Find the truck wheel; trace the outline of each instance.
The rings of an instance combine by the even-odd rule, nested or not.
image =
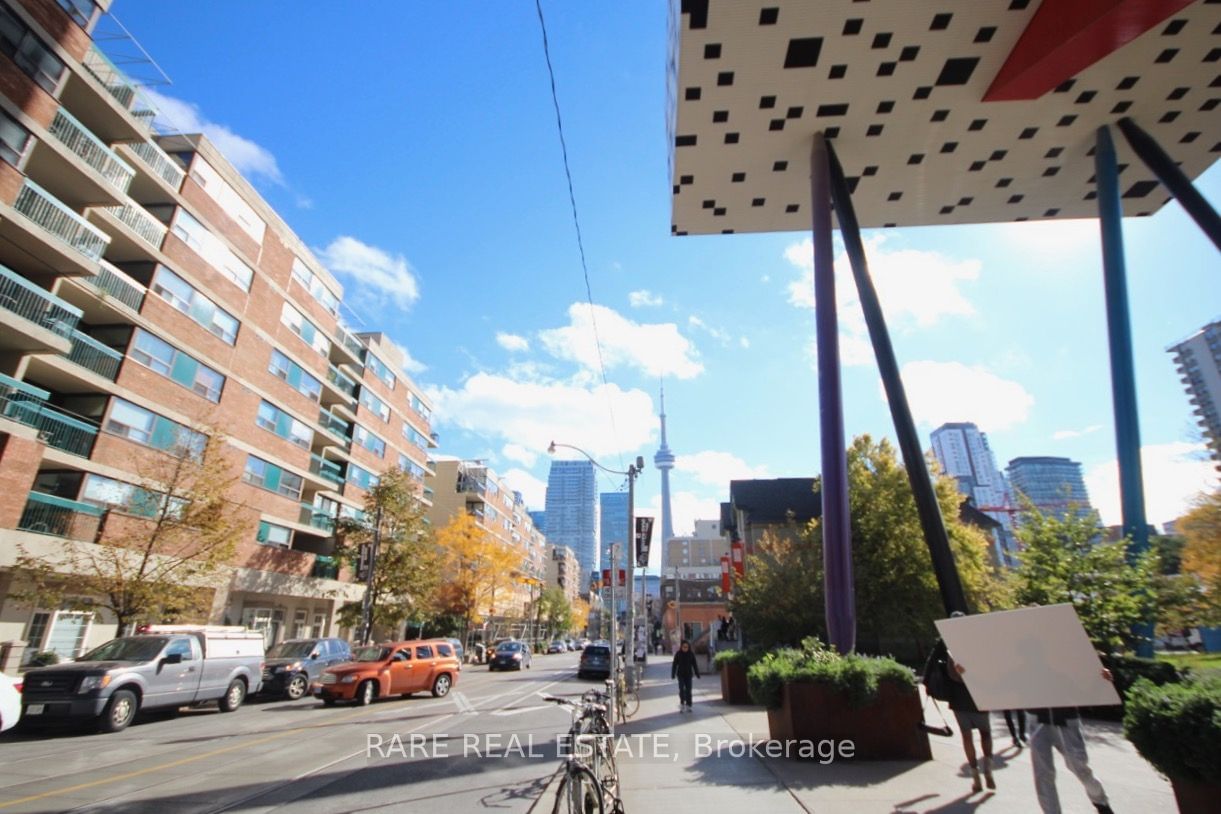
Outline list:
[[[99,727],[103,732],[112,733],[124,730],[133,720],[138,710],[139,704],[138,698],[131,690],[120,690],[114,691],[99,721]]]
[[[452,680],[448,674],[443,674],[438,676],[435,680],[431,691],[433,696],[439,698],[447,695],[452,685]]]
[[[306,676],[302,674],[296,674],[288,683],[286,687],[286,697],[290,700],[298,700],[306,695],[308,688],[308,682]]]
[[[370,704],[374,698],[376,691],[373,681],[367,679],[359,685],[355,698],[355,703],[360,706],[366,706]]]
[[[237,710],[241,705],[246,695],[246,685],[241,679],[236,679],[231,682],[225,694],[220,700],[218,705],[221,712],[232,712]]]

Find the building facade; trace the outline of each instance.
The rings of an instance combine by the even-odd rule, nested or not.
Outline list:
[[[629,521],[629,496],[627,492],[604,492],[599,495],[599,561],[596,567],[604,570],[612,567],[611,546],[618,544],[617,566],[625,570],[630,549],[627,538],[627,529]]]
[[[225,436],[225,456],[237,481],[230,498],[251,529],[216,582],[199,586],[213,595],[210,621],[261,627],[270,643],[291,636],[333,634],[336,609],[362,594],[333,556],[332,527],[336,516],[358,514],[380,471],[399,465],[423,483],[434,445],[428,401],[404,372],[398,350],[380,334],[355,334],[339,318],[343,289],[296,235],[206,138],[196,135],[160,135],[150,128],[155,114],[132,82],[108,60],[90,36],[108,3],[0,0],[0,330],[0,559],[0,640],[20,640],[68,658],[116,634],[114,621],[90,612],[21,606],[12,599],[16,552],[51,558],[66,545],[84,551],[104,541],[109,527],[148,524],[139,507],[151,496],[140,477],[213,431]]]
[[[1012,566],[1016,564],[1014,557],[1016,549],[1013,527],[1014,507],[1005,478],[998,469],[986,435],[973,423],[945,423],[931,433],[932,450],[943,472],[956,480],[961,493],[972,500],[975,506],[1001,525],[993,535],[993,557],[998,564]]]
[[[497,616],[518,617],[526,613],[532,601],[539,593],[549,565],[545,538],[535,527],[520,493],[512,490],[495,472],[480,462],[451,459],[435,460],[433,469],[426,481],[431,490],[431,502],[426,513],[434,528],[440,528],[460,513],[464,512],[474,517],[479,527],[488,532],[498,543],[514,552],[519,564],[510,577],[510,590],[496,592],[494,611]]]
[[[1214,321],[1183,341],[1171,346],[1168,350],[1174,357],[1175,364],[1187,393],[1192,410],[1213,458],[1221,469],[1221,321]]]
[[[1012,459],[1007,466],[1007,475],[1015,497],[1026,497],[1042,514],[1063,518],[1072,510],[1077,514],[1084,515],[1092,511],[1083,478],[1081,464],[1068,458],[1045,456],[1032,456]]]
[[[550,553],[546,563],[546,583],[548,587],[555,586],[561,589],[570,603],[575,602],[588,588],[587,580],[581,570],[579,561],[572,549],[563,546],[547,545]]]
[[[588,460],[553,460],[550,466],[545,505],[548,541],[552,544],[572,548],[588,580],[598,569],[599,563],[597,547],[597,502],[595,468]]]

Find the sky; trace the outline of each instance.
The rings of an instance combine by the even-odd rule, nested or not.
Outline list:
[[[815,476],[820,470],[810,237],[806,233],[671,237],[666,104],[667,3],[637,1],[615,5],[542,1],[582,240],[578,246],[538,19],[533,2],[284,4],[210,0],[206,14],[194,4],[117,0],[111,8],[173,83],[149,88],[163,114],[184,130],[205,132],[342,282],[353,328],[385,331],[408,352],[408,373],[432,401],[440,455],[483,459],[541,509],[552,441],[582,447],[609,469],[624,470],[640,454],[649,464],[637,483],[637,512],[658,515],[660,478],[651,461],[659,443],[659,389],[664,381],[669,444],[678,458],[671,483],[675,532],[689,534],[694,518],[716,519],[732,478]],[[1000,467],[1019,455],[1062,455],[1082,463],[1091,499],[1108,525],[1120,522],[1098,225],[1084,220],[866,231],[868,254],[922,441],[944,421],[973,421],[987,434]],[[1221,278],[1216,250],[1173,202],[1152,217],[1124,222],[1148,519],[1158,525],[1181,515],[1191,497],[1214,481],[1167,347],[1221,315]],[[895,437],[846,262],[837,260],[846,433]],[[1209,201],[1221,204],[1221,169],[1215,166],[1196,182]],[[623,477],[603,475],[600,491],[622,489]]]

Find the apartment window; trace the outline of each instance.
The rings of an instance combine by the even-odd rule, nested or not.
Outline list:
[[[0,157],[15,167],[17,167],[24,156],[31,140],[31,135],[22,125],[4,111],[0,110]]]
[[[129,355],[133,360],[178,383],[193,390],[198,394],[213,402],[219,402],[225,380],[224,376],[190,356],[176,349],[156,336],[137,328]]]
[[[289,528],[270,523],[266,521],[260,521],[255,539],[260,544],[286,548],[290,546],[291,531]]]
[[[257,425],[283,438],[304,449],[309,449],[313,440],[313,432],[308,426],[269,402],[262,401],[257,411],[256,420]]]
[[[384,457],[386,449],[386,442],[359,424],[355,424],[353,438],[360,445],[380,458]]]
[[[92,0],[57,0],[60,7],[81,27],[87,29],[97,9],[97,4]]]
[[[390,411],[389,407],[370,391],[365,387],[361,387],[359,398],[359,403],[374,413],[384,422],[388,422],[390,417]]]
[[[65,64],[36,36],[27,27],[7,6],[0,5],[0,51],[12,58],[19,68],[50,94],[54,94],[66,69]]]
[[[281,322],[288,327],[317,352],[324,357],[329,354],[330,342],[316,326],[289,303],[285,302],[282,308]]]
[[[316,401],[320,399],[322,386],[319,380],[310,374],[280,351],[273,349],[268,371],[286,382],[295,389],[312,400]]]
[[[253,455],[248,455],[242,478],[246,483],[295,499],[299,500],[304,483],[302,478],[279,467]]]
[[[104,425],[106,431],[143,445],[170,452],[183,451],[196,457],[202,454],[208,436],[118,397],[112,399],[109,414]]]
[[[402,434],[404,438],[414,445],[422,450],[427,450],[428,439],[421,433],[408,424],[404,423],[402,429]]]
[[[393,373],[387,365],[371,353],[367,353],[365,362],[367,368],[373,372],[389,389],[394,390],[396,379]]]
[[[88,474],[80,497],[81,501],[139,516],[148,517],[156,516],[169,499],[168,514],[172,517],[179,516],[186,505],[186,501],[176,498],[168,498],[164,495],[124,482],[93,474]]]
[[[411,393],[410,399],[411,407],[415,412],[427,420],[431,418],[431,410],[417,394]]]
[[[398,458],[398,465],[401,470],[413,477],[419,480],[424,480],[426,473],[425,469],[400,452]]]
[[[183,279],[163,266],[158,265],[151,289],[179,311],[187,315],[201,326],[230,345],[234,345],[239,324],[238,320],[195,289]]]
[[[253,276],[253,270],[243,262],[218,238],[200,222],[184,209],[179,206],[170,229],[173,233],[213,267],[245,292],[249,291]]]
[[[375,475],[367,470],[353,463],[347,464],[347,481],[361,488],[367,490],[371,489],[379,483],[379,478]]]
[[[321,279],[298,258],[294,258],[292,269],[292,277],[306,289],[323,308],[333,315],[338,316],[339,298],[324,285]]]

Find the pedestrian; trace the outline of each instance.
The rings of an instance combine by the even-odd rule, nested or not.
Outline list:
[[[685,639],[681,642],[672,662],[671,677],[678,680],[680,703],[680,711],[692,711],[692,679],[700,677],[697,661],[689,641]]]
[[[1004,718],[1014,745],[1019,750],[1028,743],[1026,732],[1026,714],[1025,710],[1004,710]]]
[[[1036,791],[1041,809],[1045,814],[1060,814],[1061,810],[1055,783],[1055,767],[1052,749],[1059,750],[1070,771],[1081,781],[1090,800],[1099,814],[1113,814],[1105,790],[1094,775],[1089,765],[1079,712],[1076,708],[1034,709],[1032,713],[1036,721],[1029,740]],[[1101,674],[1106,681],[1114,681],[1111,672],[1104,668]]]
[[[982,791],[985,785],[990,790],[995,790],[996,786],[991,770],[991,762],[993,754],[989,712],[979,710],[962,678],[965,668],[953,660],[943,640],[938,640],[930,658],[931,668],[943,671],[949,704],[960,730],[963,749],[971,770],[973,793]],[[973,730],[979,730],[983,757],[982,768],[976,753]]]

